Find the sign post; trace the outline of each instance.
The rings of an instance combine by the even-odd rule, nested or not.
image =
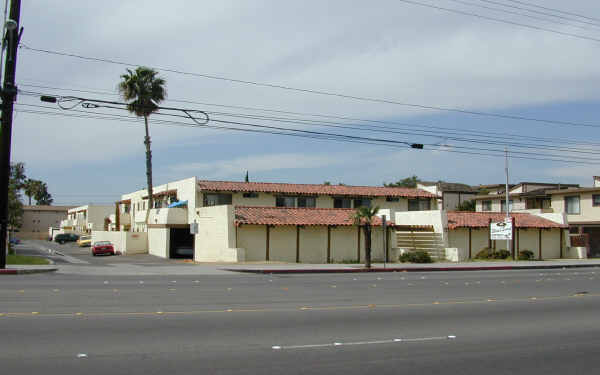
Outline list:
[[[383,215],[381,219],[382,219],[383,239],[383,244],[384,248],[383,250],[384,256],[384,268],[386,268],[387,256],[388,256],[387,245],[387,228],[386,215]]]
[[[490,240],[505,240],[510,241],[513,237],[513,221],[509,219],[501,222],[490,222]]]

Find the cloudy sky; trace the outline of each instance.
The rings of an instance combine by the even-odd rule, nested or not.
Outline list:
[[[586,162],[582,164],[512,158],[510,182],[535,181],[589,184],[599,172],[600,116],[600,3],[593,0],[567,2],[556,0],[414,0],[419,3],[512,22],[504,23],[402,1],[184,1],[23,1],[21,24],[24,29],[17,70],[18,97],[13,131],[12,160],[25,162],[28,176],[46,181],[57,204],[113,203],[119,195],[145,187],[143,123],[132,121],[124,110],[107,108],[63,110],[39,100],[40,93],[119,101],[116,85],[127,66],[34,51],[39,49],[155,67],[167,81],[168,99],[164,106],[208,111],[211,119],[425,144],[424,150],[412,150],[401,144],[389,146],[182,126],[191,121],[166,115],[183,113],[166,111],[150,117],[155,185],[193,176],[205,179],[242,180],[248,169],[251,180],[304,183],[340,182],[358,185],[378,185],[416,174],[422,179],[484,184],[504,182],[504,159],[491,150],[521,151],[523,157]],[[207,78],[201,75],[214,76],[388,101],[366,101]],[[405,106],[398,102],[555,121],[527,121]],[[253,110],[249,107],[299,113],[294,114]],[[574,37],[533,28],[542,28],[588,38]],[[213,126],[234,126],[212,121]]]

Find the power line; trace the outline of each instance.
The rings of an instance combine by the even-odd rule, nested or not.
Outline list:
[[[514,15],[520,16],[551,23],[564,25],[566,26],[579,28],[587,30],[590,30],[591,28],[584,26],[578,25],[574,25],[569,23],[532,15],[525,13],[517,12],[499,8],[484,5],[462,0],[446,0],[469,6],[481,8]],[[600,27],[600,25],[596,25],[594,26]]]
[[[454,13],[502,23],[523,27],[540,31],[544,31],[556,34],[592,41],[596,42],[600,42],[600,39],[584,35],[560,31],[543,27],[527,24],[512,21],[508,20],[464,11],[451,8],[442,7],[410,0],[398,0],[398,1],[410,4]]]
[[[502,6],[519,10],[523,10],[534,13],[548,16],[571,21],[590,25],[598,27],[599,25],[595,23],[579,20],[568,17],[558,15],[549,13],[521,7],[513,5],[505,4],[500,2],[489,0],[478,0],[483,2]]]
[[[223,123],[230,125],[237,125],[255,127],[260,129],[251,129],[228,126],[221,126],[207,125],[199,126],[194,124],[156,120],[152,123],[165,124],[173,124],[183,126],[198,128],[206,128],[270,134],[293,136],[325,140],[329,140],[352,143],[362,143],[406,149],[406,142],[386,139],[375,139],[364,137],[350,137],[343,135],[329,133],[301,131],[299,135],[297,129],[293,129],[278,127],[273,127],[257,124],[227,121],[211,118],[212,121]],[[495,156],[502,156],[503,150],[494,149],[470,148],[454,146],[449,146],[452,148],[460,148],[483,151],[487,153],[449,149],[445,146],[435,145],[427,145],[434,147],[431,151],[436,151],[457,153],[474,155]],[[600,163],[592,163],[593,159],[589,159],[577,158],[578,160],[559,158],[551,158],[524,156],[519,156],[523,154],[527,155],[532,153],[512,152],[510,158],[520,159],[559,162],[576,164],[597,165]],[[81,115],[64,113],[52,113],[39,111],[19,110],[20,112],[38,114],[46,114],[82,117]],[[130,117],[128,116],[117,116],[117,120],[121,117]]]
[[[153,69],[166,72],[229,82],[291,91],[353,100],[384,104],[389,104],[428,110],[433,110],[465,114],[477,116],[498,118],[521,121],[528,121],[541,123],[599,128],[600,125],[576,122],[542,119],[521,116],[478,111],[474,111],[455,108],[409,103],[386,99],[382,99],[359,96],[311,89],[305,89],[289,86],[236,79],[199,73],[188,72],[174,69],[157,67],[150,67]],[[125,66],[138,66],[138,64],[134,64],[111,59],[91,57],[70,53],[34,48],[21,44],[24,49],[30,51],[80,59],[88,61],[100,62],[120,65]],[[410,3],[427,6],[427,5],[406,0],[398,0]],[[600,38],[595,40],[600,42]]]
[[[600,19],[587,16],[571,12],[564,11],[559,9],[546,7],[522,1],[516,0],[505,0],[511,2],[538,8],[553,11],[559,13],[565,14],[591,20],[600,22]]]
[[[561,142],[557,142],[554,138],[531,137],[518,134],[490,132],[468,129],[459,129],[393,121],[385,121],[327,115],[286,111],[251,107],[227,105],[185,100],[177,100],[171,99],[170,101],[221,107],[238,109],[305,116],[328,118],[348,121],[398,125],[411,128],[419,128],[418,132],[432,133],[439,136],[436,138],[448,138],[439,134],[449,134],[453,136],[457,134],[464,134],[482,138],[502,139],[511,141],[517,137],[526,139],[530,142],[555,145],[572,144],[577,145],[580,150],[582,145],[599,146],[599,143],[581,140],[567,139],[561,138]],[[207,113],[229,115],[233,116],[266,119],[289,120],[289,118],[238,114],[231,114],[220,112],[209,112]],[[397,127],[392,127],[373,125],[366,125],[362,124],[357,126],[377,129],[402,129]],[[47,93],[35,92],[21,91],[21,94],[38,96],[45,95],[56,95]],[[70,91],[70,89],[59,88],[55,87],[21,84],[24,86],[30,86]],[[296,121],[318,123],[322,123],[323,121],[317,122],[310,120],[291,118]],[[88,91],[92,93],[105,93],[108,95],[117,95],[106,91]],[[326,121],[327,124],[341,124],[338,122]],[[422,128],[436,130],[434,131],[419,130]],[[506,145],[506,140],[501,143]],[[81,92],[87,90],[75,90]]]

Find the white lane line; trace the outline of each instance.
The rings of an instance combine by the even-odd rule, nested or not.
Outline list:
[[[456,339],[456,335],[449,335],[447,336],[432,337],[418,338],[400,338],[381,340],[368,341],[346,342],[337,342],[321,344],[294,345],[286,346],[276,345],[271,347],[274,350],[299,349],[321,348],[328,347],[349,346],[364,345],[387,344],[391,343],[412,342],[421,342],[430,341],[449,340]]]

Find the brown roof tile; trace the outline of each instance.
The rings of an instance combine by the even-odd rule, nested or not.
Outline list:
[[[507,214],[503,213],[471,212],[460,212],[456,211],[447,213],[448,223],[448,229],[463,228],[484,228],[488,226],[490,219],[495,222],[499,222],[504,220]],[[515,218],[515,226],[518,228],[567,228],[567,225],[560,224],[544,218],[527,213],[511,213],[510,216]]]
[[[390,196],[388,197],[427,198],[434,198],[434,195],[426,191],[420,189],[389,187],[363,186],[332,185],[312,184],[264,183],[266,182],[243,182],[221,181],[207,181],[199,180],[198,185],[201,190],[210,191],[251,192],[277,193],[288,194],[330,195],[345,196],[381,197]]]
[[[324,225],[350,226],[354,225],[353,216],[356,210],[350,209],[318,208],[297,208],[275,207],[261,207],[235,206],[235,222],[236,226],[244,224],[273,225],[296,225],[319,226]],[[374,221],[373,225],[377,226],[381,225],[381,219],[377,216]],[[388,224],[393,225],[393,223]]]

